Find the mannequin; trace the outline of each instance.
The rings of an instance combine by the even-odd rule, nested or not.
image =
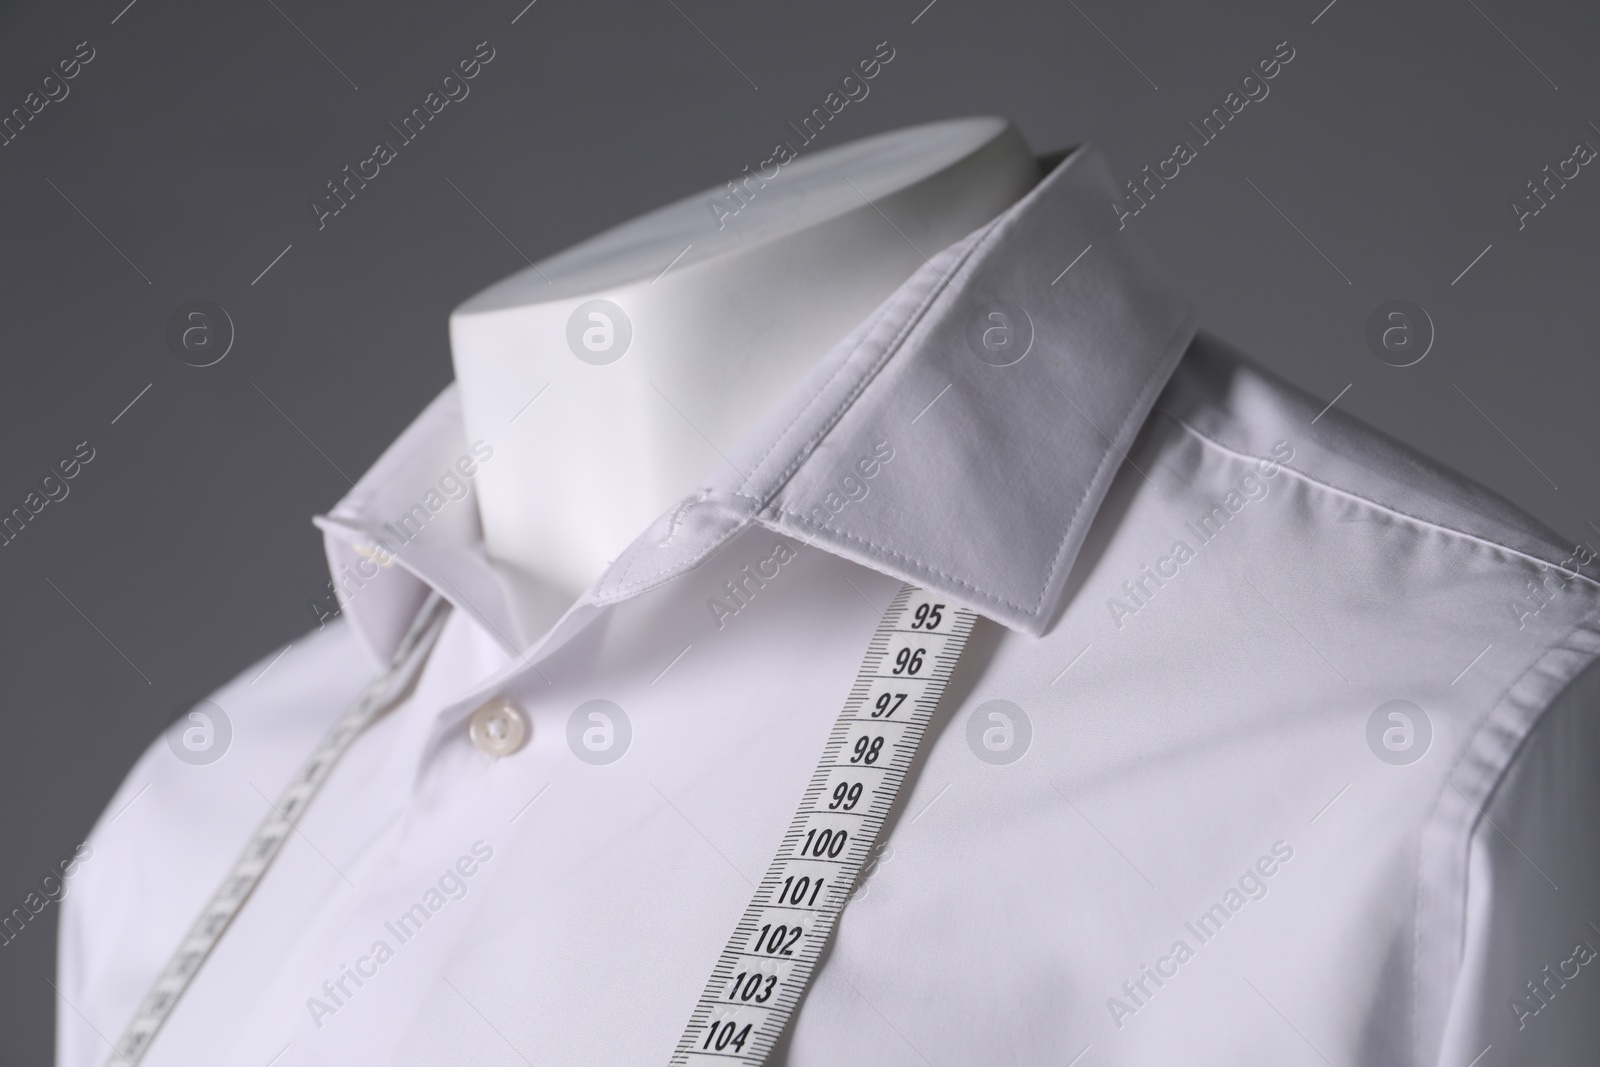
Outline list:
[[[463,303],[451,316],[452,355],[469,439],[491,442],[495,460],[482,466],[477,482],[487,553],[504,579],[525,639],[538,637],[657,515],[694,490],[840,340],[933,254],[993,218],[1027,192],[1039,177],[1037,164],[1017,130],[1001,118],[971,118],[913,127],[801,156],[729,188],[710,190],[647,213],[512,275]]]

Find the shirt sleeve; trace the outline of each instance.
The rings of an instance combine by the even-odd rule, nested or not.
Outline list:
[[[1440,1067],[1594,1063],[1600,1045],[1600,772],[1600,663],[1587,666],[1552,703],[1509,764],[1477,823],[1469,846],[1463,957],[1439,1058]]]

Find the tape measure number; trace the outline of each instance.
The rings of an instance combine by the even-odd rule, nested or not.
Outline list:
[[[866,657],[779,850],[716,964],[670,1062],[676,1067],[700,1064],[761,1064],[779,1039],[802,998],[821,953],[879,837],[975,621],[975,615],[908,584],[897,593],[869,643]],[[293,779],[251,839],[240,858],[172,956],[121,1037],[107,1066],[135,1067],[221,937],[258,884],[306,807],[355,738],[407,694],[439,633],[448,606],[436,596],[422,609],[389,668],[340,719]]]
[[[716,964],[670,1062],[675,1067],[763,1063],[797,1009],[822,952],[877,841],[976,619],[973,613],[908,584],[895,597],[874,634],[857,677],[777,853]]]

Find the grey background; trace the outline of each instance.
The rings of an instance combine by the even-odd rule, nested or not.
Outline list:
[[[1600,422],[1594,417],[1600,167],[1588,167],[1520,233],[1506,201],[1581,139],[1600,147],[1594,6],[1502,0],[995,3],[960,0],[786,4],[716,0],[392,2],[102,0],[8,5],[0,13],[0,111],[8,111],[83,39],[98,55],[0,156],[0,512],[17,505],[45,472],[86,438],[98,455],[1,555],[0,911],[9,911],[87,832],[129,766],[179,709],[310,627],[326,573],[310,514],[328,508],[450,377],[445,317],[454,304],[525,263],[662,202],[726,180],[762,158],[880,40],[897,56],[817,144],[974,112],[1010,116],[1040,152],[1092,139],[1124,179],[1157,160],[1282,40],[1298,52],[1272,85],[1135,220],[1213,330],[1309,391],[1343,408],[1500,491],[1572,540],[1600,541]],[[0,1062],[45,1063],[52,1043],[55,922],[54,906],[0,951]],[[307,202],[484,39],[498,51],[464,102],[453,104],[321,233]],[[1420,302],[1437,324],[1437,343],[1422,364],[1398,370],[1375,359],[1363,340],[1368,313],[1393,296]],[[196,370],[167,351],[164,324],[177,303],[197,296],[228,308],[238,340],[221,364]]]

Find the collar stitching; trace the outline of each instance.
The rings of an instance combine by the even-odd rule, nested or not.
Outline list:
[[[817,433],[797,448],[795,458],[759,496],[741,492],[742,486],[752,480],[748,476],[729,495],[753,504],[752,513],[698,554],[697,561],[705,560],[736,533],[748,526],[756,511],[767,506],[788,482],[887,364],[902,348],[907,337],[922,320],[931,306],[950,286],[961,271],[1008,215],[1004,213],[985,226],[980,235],[921,300],[880,356],[861,372],[859,381],[824,420]],[[847,357],[836,370],[825,379],[797,414],[774,437],[772,442],[752,466],[754,472],[778,448],[791,430],[805,420],[819,396],[849,370],[851,359]],[[627,553],[628,562],[622,565],[624,579],[615,585],[616,593],[606,597],[611,599],[625,591],[688,568],[694,563],[676,562],[637,578],[627,578],[625,573],[646,546],[637,542]],[[875,325],[889,313],[887,303],[868,320]],[[868,325],[861,342],[851,353],[852,357],[861,351],[871,333]]]
[[[673,563],[640,577],[627,579],[626,572],[633,558],[647,547],[642,538],[627,553],[629,563],[623,565],[624,578],[614,583],[613,592],[594,597],[594,603],[607,603],[621,599],[627,591],[644,585],[648,585],[665,576],[690,569],[711,556],[726,543],[750,525],[756,515],[753,509],[725,532],[719,535],[690,560]]]
[[[1069,518],[1032,613],[1037,614],[1063,562],[1069,540],[1076,526],[1078,518],[1111,459],[1114,452],[1125,460],[1125,454],[1116,443],[1126,432],[1135,417],[1142,423],[1153,409],[1153,394],[1164,388],[1170,374],[1152,374],[1112,436],[1106,439],[1109,447],[1103,448],[1102,457]],[[1162,344],[1162,358],[1157,366],[1171,361],[1175,338],[1192,335],[1194,324],[1193,313],[1186,313],[1178,325]],[[1100,437],[1107,437],[1090,423]]]
[[[943,571],[923,561],[878,544],[870,539],[844,531],[828,525],[817,523],[795,512],[788,511],[777,505],[772,505],[776,515],[794,520],[799,525],[833,533],[844,539],[862,544],[878,552],[896,559],[924,572],[949,581],[984,599],[1035,617],[1039,609],[1037,604],[1031,608],[986,591],[966,580]]]
[[[779,429],[768,446],[751,466],[752,473],[758,471],[767,458],[778,448],[787,434],[802,421],[820,396],[847,371],[851,357],[846,357],[837,369],[820,383],[792,420]],[[863,342],[871,335],[872,329],[889,313],[886,305],[878,308],[868,319],[862,334]],[[743,484],[751,484],[753,479],[747,477],[733,494],[763,504],[765,499],[741,492]],[[803,447],[801,452],[802,458],[807,450],[815,444],[815,440]],[[854,399],[854,393],[841,407],[840,412]],[[860,344],[851,353],[852,357],[862,349]],[[779,486],[787,479],[780,479]],[[834,419],[839,415],[837,410]]]
[[[909,335],[922,322],[931,306],[945,293],[1009,214],[1009,210],[987,224],[968,248],[956,258],[948,273],[943,275],[910,313],[905,322],[877,359],[861,372],[858,382],[826,418],[816,434],[798,449],[795,458],[788,467],[775,477],[771,488],[760,498],[745,497],[765,506],[783,488],[814,451],[815,447],[834,429],[838,422],[879,375],[888,362],[901,351]],[[779,441],[806,416],[814,398],[778,435]],[[844,373],[850,362],[847,358],[825,384],[830,384]],[[870,332],[870,328],[852,354],[860,353]],[[778,446],[776,441],[761,457],[762,462]],[[874,319],[874,324],[887,313],[886,307]]]
[[[1086,485],[1068,521],[1036,600],[1031,606],[1020,604],[984,590],[963,579],[939,570],[931,565],[825,523],[819,523],[773,504],[778,514],[796,520],[801,527],[818,529],[867,546],[875,551],[915,566],[926,572],[952,582],[988,600],[1035,617],[1039,616],[1051,585],[1057,576],[1078,519],[1114,454],[1120,456],[1115,438],[1122,436],[1135,418],[1145,419],[1152,409],[1148,401],[1151,393],[1165,386],[1168,375],[1153,375],[1140,392],[1134,404],[1115,430],[1116,437],[1108,438],[1095,427],[1097,433],[1108,441],[1093,476]],[[1192,315],[1187,314],[1163,344],[1163,363],[1170,360],[1175,338],[1185,336],[1192,324]]]

